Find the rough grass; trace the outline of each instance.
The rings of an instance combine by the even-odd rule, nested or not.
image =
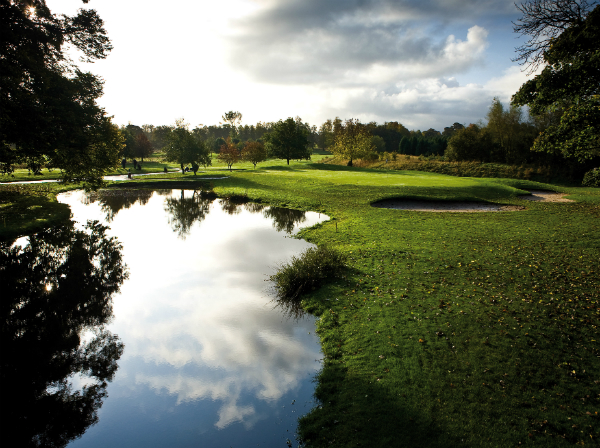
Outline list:
[[[328,246],[346,257],[346,269],[341,276],[303,297],[302,306],[319,317],[318,328],[325,360],[317,382],[318,405],[300,420],[299,432],[306,446],[353,446],[494,447],[523,446],[554,447],[597,444],[600,428],[598,417],[600,392],[600,190],[593,188],[568,188],[522,180],[455,177],[415,171],[365,169],[298,162],[289,165],[270,160],[254,170],[235,170],[225,179],[211,181],[218,196],[244,196],[255,201],[326,213],[333,219],[300,232],[300,236],[320,246]],[[413,212],[370,207],[373,201],[395,197],[447,200],[483,201],[527,207],[526,211],[470,214]],[[566,192],[575,203],[536,203],[518,198],[528,188]]]
[[[454,176],[467,177],[508,178],[546,182],[557,182],[571,184],[575,181],[568,176],[563,167],[551,167],[532,165],[512,165],[496,163],[486,163],[474,161],[448,162],[432,157],[397,155],[396,160],[388,159],[388,163],[380,160],[372,161],[357,160],[354,166],[366,168],[393,170],[413,170],[443,174]],[[326,163],[345,165],[347,161],[333,157],[326,159]]]
[[[298,256],[293,256],[290,261],[281,265],[278,269],[276,273],[269,277],[274,284],[278,299],[288,302],[300,302],[300,297],[305,294],[313,291],[327,281],[338,276],[341,272],[344,266],[344,256],[324,246],[308,249]]]

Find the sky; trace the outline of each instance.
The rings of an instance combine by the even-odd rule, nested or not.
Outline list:
[[[232,110],[242,112],[242,124],[274,121],[299,116],[305,122],[318,127],[327,120],[337,117],[379,123],[398,121],[411,130],[442,129],[457,122],[467,125],[484,119],[493,98],[498,96],[505,104],[530,75],[514,62],[515,48],[525,41],[511,30],[520,15],[512,0],[210,0],[181,0],[174,2],[151,0],[130,0],[126,2],[91,0],[86,6],[79,0],[46,0],[52,13],[73,15],[81,7],[97,9],[114,48],[106,59],[79,66],[104,79],[104,95],[97,101],[118,124],[137,124],[170,125],[181,117],[191,126],[219,124],[225,112]]]

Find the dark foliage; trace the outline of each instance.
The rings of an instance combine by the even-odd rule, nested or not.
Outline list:
[[[2,383],[2,422],[10,434],[11,446],[30,447],[62,447],[83,434],[89,426],[98,421],[97,412],[106,396],[107,382],[112,379],[118,367],[117,362],[123,351],[123,345],[117,337],[103,328],[112,316],[112,298],[127,277],[126,268],[122,260],[120,244],[113,238],[105,237],[106,228],[95,222],[88,224],[85,231],[76,231],[70,226],[54,228],[30,237],[28,246],[23,247],[6,244],[0,245],[0,280],[3,287],[1,306],[2,320],[0,333],[2,350],[0,376]],[[87,386],[75,391],[71,382],[74,376],[80,376],[87,380]],[[93,334],[92,338],[82,339],[85,334]]]

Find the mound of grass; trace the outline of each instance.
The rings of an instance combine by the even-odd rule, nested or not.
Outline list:
[[[289,262],[280,266],[278,270],[274,275],[270,276],[270,280],[274,282],[278,299],[287,302],[299,302],[302,295],[308,292],[313,291],[327,281],[340,275],[344,267],[345,257],[341,254],[324,246],[314,248],[310,248],[305,251],[299,256],[293,256]]]

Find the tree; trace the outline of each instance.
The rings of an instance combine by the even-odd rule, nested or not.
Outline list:
[[[349,159],[348,166],[352,166],[353,159],[369,157],[374,150],[370,132],[357,119],[348,119],[336,135],[335,142],[331,150],[335,155],[345,159]]]
[[[496,96],[493,100],[487,115],[488,123],[486,127],[495,146],[490,153],[490,161],[513,164],[519,164],[527,162],[529,151],[535,137],[536,129],[533,124],[524,119],[523,113],[520,106],[511,105],[507,111]]]
[[[207,147],[203,142],[196,139],[189,130],[189,125],[182,119],[178,119],[171,131],[168,137],[168,143],[165,148],[165,154],[168,161],[179,163],[183,172],[185,164],[194,163],[205,166],[211,165],[211,161]]]
[[[464,129],[464,125],[456,122],[451,126],[449,127],[445,127],[443,133],[442,131],[442,136],[449,138],[453,136],[456,131],[460,129]]]
[[[240,158],[240,154],[239,150],[236,145],[231,139],[232,138],[227,138],[224,144],[220,148],[218,156],[218,160],[226,163],[230,171],[232,171],[232,165],[238,162]]]
[[[152,131],[150,139],[153,146],[155,150],[159,151],[163,149],[168,143],[168,138],[173,128],[172,126],[162,125],[154,128]]]
[[[334,137],[333,124],[332,120],[328,119],[323,123],[319,129],[318,138],[318,147],[324,150],[328,149],[329,147],[333,145],[334,141]]]
[[[381,136],[375,135],[371,137],[371,142],[373,149],[377,152],[378,152],[382,153],[386,151],[386,146],[385,141]]]
[[[308,137],[309,131],[299,118],[295,120],[290,117],[284,121],[280,120],[276,123],[274,123],[269,133],[264,136],[266,143],[268,154],[274,157],[287,160],[288,166],[290,159],[304,159],[309,160],[311,155],[309,147]]]
[[[543,52],[543,60],[547,64],[540,74],[525,83],[512,98],[512,103],[516,105],[529,105],[532,114],[541,114],[549,111],[562,111],[559,123],[550,126],[540,134],[534,143],[532,150],[554,153],[559,151],[564,157],[576,159],[581,162],[600,156],[600,98],[600,6],[596,6],[584,20],[571,24],[565,31],[553,40],[551,45]]]
[[[233,138],[237,136],[237,128],[241,123],[242,118],[242,114],[238,111],[229,111],[222,116],[222,120],[230,127],[230,134],[229,136]]]
[[[118,165],[122,141],[116,138],[111,120],[96,103],[102,92],[102,81],[93,75],[79,70],[64,51],[67,45],[83,52],[83,59],[88,62],[106,57],[112,48],[101,20],[94,9],[80,9],[76,16],[56,15],[51,13],[44,0],[18,1],[1,0],[0,5],[0,64],[0,171],[7,174],[12,172],[15,164],[24,164],[37,175],[45,165],[61,169],[63,180],[81,180],[97,186],[106,171]]]
[[[152,154],[153,150],[152,144],[146,136],[145,134],[141,133],[136,136],[134,140],[133,149],[133,156],[141,158],[142,163],[144,158],[144,157],[148,157]]]
[[[553,45],[555,40],[566,30],[571,26],[581,24],[593,6],[599,2],[595,1],[590,2],[586,0],[528,0],[515,7],[524,15],[514,24],[513,31],[528,37],[528,41],[523,45],[516,48],[518,55],[514,60],[519,62],[523,65],[529,66],[530,72],[534,72],[538,67],[544,63],[544,55]]]
[[[253,162],[254,168],[256,168],[257,163],[263,161],[267,159],[267,152],[265,147],[263,143],[255,141],[246,142],[246,143],[242,151],[242,160]]]
[[[450,161],[463,161],[468,160],[489,161],[489,151],[492,145],[491,135],[485,129],[475,124],[470,124],[468,127],[457,130],[448,142],[448,146],[445,152],[446,158]]]

